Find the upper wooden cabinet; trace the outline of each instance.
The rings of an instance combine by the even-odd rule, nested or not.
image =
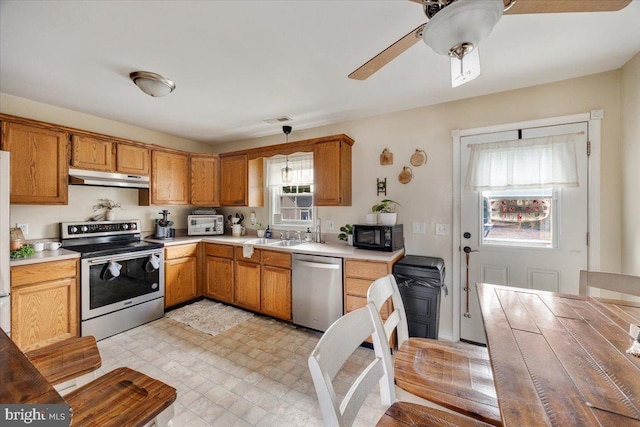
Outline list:
[[[242,206],[261,207],[264,203],[264,188],[263,190],[264,177],[263,158],[248,159],[247,154],[239,154],[220,158],[220,206]]]
[[[69,137],[68,133],[15,123],[3,121],[0,147],[4,150],[10,152],[11,164],[11,203],[18,204],[67,204],[68,196],[68,151]]]
[[[189,205],[189,156],[186,154],[156,150],[152,150],[152,154],[151,187],[149,203],[153,205]],[[145,204],[141,192],[140,203]]]
[[[220,171],[220,158],[216,155],[207,156],[201,155],[195,156],[195,155],[190,158],[191,170],[191,193],[191,204],[198,206],[220,206],[220,181],[219,177]]]
[[[329,140],[315,143],[314,148],[314,206],[350,206],[352,203],[352,148],[353,140],[343,135],[333,140]]]
[[[71,166],[75,168],[111,172],[115,171],[115,144],[108,140],[101,139],[88,136],[72,135],[72,147]]]
[[[116,161],[116,171],[120,173],[129,174],[148,176],[150,173],[150,150],[145,147],[122,143],[118,143],[116,151],[117,160]]]

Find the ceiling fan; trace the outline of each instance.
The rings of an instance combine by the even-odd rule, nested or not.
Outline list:
[[[627,6],[632,0],[410,0],[423,6],[428,22],[419,26],[394,43],[350,74],[349,79],[365,80],[421,39],[437,53],[450,56],[452,88],[461,85],[478,77],[480,73],[480,66],[478,48],[479,43],[487,37],[503,14],[561,13],[566,12],[592,12],[617,11]]]

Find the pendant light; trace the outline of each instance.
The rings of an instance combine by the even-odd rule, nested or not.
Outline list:
[[[292,181],[292,171],[293,171],[288,165],[288,155],[286,158],[286,164],[285,168],[282,168],[281,173],[282,182],[285,184],[290,184]],[[282,129],[286,136],[286,143],[288,143],[288,136],[292,130],[292,126],[283,126]]]

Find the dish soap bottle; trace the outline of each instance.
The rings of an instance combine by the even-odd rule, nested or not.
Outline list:
[[[305,241],[308,242],[312,242],[312,235],[310,231],[310,228],[307,228],[307,230],[305,234]]]
[[[270,228],[268,224],[266,231],[265,232],[265,238],[269,239],[270,238],[272,237],[272,230],[271,232]]]

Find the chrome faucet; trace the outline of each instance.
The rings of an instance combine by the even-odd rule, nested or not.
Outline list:
[[[321,220],[319,217],[316,221],[316,228],[315,232],[316,236],[316,243],[322,243],[321,224]]]
[[[295,234],[297,237],[297,241],[302,241],[301,234],[301,232],[300,231],[296,231]]]

